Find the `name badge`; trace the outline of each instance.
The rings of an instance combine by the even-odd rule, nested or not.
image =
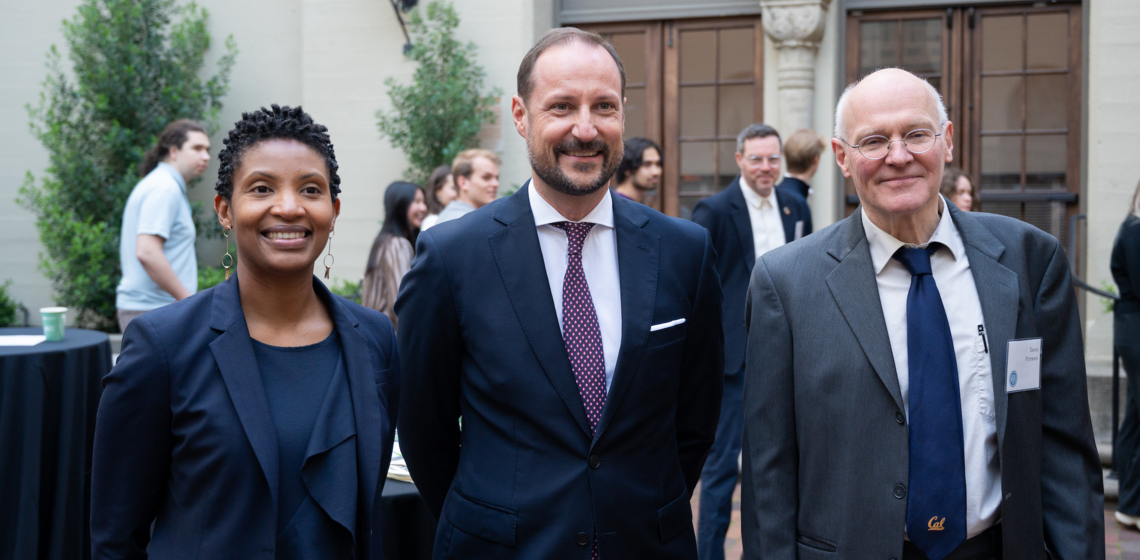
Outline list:
[[[1029,390],[1039,390],[1042,353],[1041,337],[1031,339],[1009,340],[1007,344],[1006,387],[1007,393],[1011,393]]]

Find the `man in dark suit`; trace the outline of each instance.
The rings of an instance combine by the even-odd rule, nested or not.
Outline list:
[[[852,216],[793,245],[769,253],[758,261],[749,287],[742,508],[745,558],[1035,559],[1088,559],[1105,557],[1102,477],[1089,414],[1080,320],[1065,254],[1056,238],[1010,217],[960,212],[937,193],[945,164],[953,160],[953,128],[937,93],[928,83],[903,70],[887,69],[871,74],[840,97],[833,147],[839,167],[854,183],[862,206]]]
[[[725,190],[698,203],[693,212],[693,221],[708,229],[718,256],[717,267],[724,295],[723,312],[723,327],[725,335],[725,385],[715,442],[702,472],[698,535],[698,549],[701,560],[719,560],[724,558],[724,540],[730,521],[733,495],[739,475],[738,460],[741,449],[743,422],[743,379],[745,348],[744,305],[750,275],[756,259],[765,253],[812,232],[810,211],[804,199],[795,190],[775,186],[781,166],[782,146],[777,131],[766,124],[751,124],[738,135],[735,158],[741,173]]]
[[[714,436],[723,384],[723,343],[720,290],[712,244],[704,229],[611,194],[605,187],[621,158],[624,107],[623,72],[615,50],[599,36],[568,27],[549,31],[522,60],[512,110],[517,131],[527,140],[533,177],[514,195],[421,234],[411,270],[404,278],[396,306],[399,323],[398,345],[407,371],[399,428],[401,449],[417,487],[439,521],[434,558],[559,559],[694,559],[696,552],[689,499]]]

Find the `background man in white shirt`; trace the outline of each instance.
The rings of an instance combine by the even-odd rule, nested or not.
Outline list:
[[[748,352],[744,389],[744,467],[741,510],[745,558],[895,558],[905,560],[1100,558],[1104,556],[1103,495],[1101,472],[1089,414],[1080,321],[1066,256],[1056,239],[1026,223],[1003,216],[960,212],[938,194],[944,166],[953,160],[953,128],[936,89],[903,69],[877,71],[850,87],[839,99],[833,147],[839,167],[854,183],[862,206],[852,216],[795,244],[770,252],[757,262],[748,296]],[[1017,353],[1018,342],[1028,339],[1038,354]],[[1030,374],[1028,357],[1039,369],[1039,377]]]
[[[724,556],[724,541],[731,518],[733,496],[739,476],[738,460],[741,448],[743,424],[743,377],[745,346],[744,309],[749,279],[756,259],[767,252],[813,232],[810,211],[804,199],[795,190],[775,186],[780,174],[782,153],[781,138],[775,129],[765,124],[751,124],[738,135],[735,159],[741,173],[724,191],[699,202],[693,213],[693,220],[708,229],[718,256],[717,266],[724,294],[723,327],[725,334],[725,387],[716,439],[702,473],[698,534],[698,549],[701,560],[722,560]]]
[[[452,201],[440,212],[436,224],[456,219],[476,209],[483,207],[496,199],[499,185],[499,167],[501,160],[495,153],[489,150],[476,148],[465,150],[457,155],[452,164],[452,174],[459,196]]]
[[[696,559],[690,499],[715,432],[723,380],[720,286],[714,268],[715,254],[705,229],[612,194],[606,187],[621,159],[624,116],[624,73],[616,51],[598,35],[572,28],[550,30],[521,61],[512,112],[517,132],[526,139],[533,176],[516,194],[420,234],[412,268],[404,278],[396,307],[400,356],[403,366],[399,426],[401,450],[418,489],[439,521],[435,556],[462,559]]]
[[[134,318],[148,311],[190,296],[197,291],[197,263],[195,249],[196,230],[186,193],[187,183],[201,175],[209,163],[210,142],[203,127],[193,121],[182,119],[169,124],[159,136],[157,143],[146,155],[139,168],[143,178],[132,191],[125,206],[121,229],[120,252],[122,279],[117,288],[116,306],[121,330]]]

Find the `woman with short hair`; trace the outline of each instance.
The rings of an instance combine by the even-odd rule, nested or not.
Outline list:
[[[91,480],[91,537],[93,557],[103,559],[278,558],[364,559],[382,556],[382,532],[378,508],[390,460],[397,414],[400,375],[394,331],[387,317],[330,293],[312,271],[328,245],[340,210],[338,165],[327,130],[299,108],[274,107],[245,114],[230,132],[221,153],[215,210],[228,238],[223,266],[230,267],[228,241],[234,241],[241,256],[235,275],[215,287],[136,318],[126,328],[117,365],[106,377],[96,420]],[[331,245],[324,264],[332,266]]]
[[[395,182],[390,184],[385,193],[385,221],[371,248],[362,288],[362,304],[366,307],[379,311],[387,315],[395,328],[397,322],[394,306],[400,282],[410,268],[416,240],[427,209],[423,190],[413,183]]]

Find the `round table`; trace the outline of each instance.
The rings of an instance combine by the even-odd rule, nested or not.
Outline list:
[[[106,333],[67,328],[63,342],[41,342],[34,346],[0,346],[0,558],[90,559],[89,515],[91,458],[96,414],[102,390],[101,380],[111,369],[111,347]],[[40,328],[0,328],[0,336],[43,334]]]

